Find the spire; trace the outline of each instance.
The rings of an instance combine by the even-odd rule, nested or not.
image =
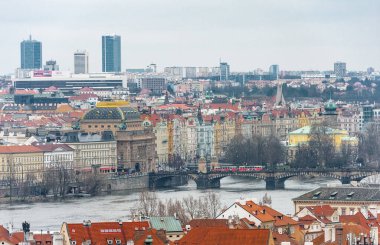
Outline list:
[[[198,109],[197,117],[200,124],[203,124],[203,119],[201,111],[201,107],[199,104]]]
[[[286,104],[283,94],[282,89],[282,83],[278,83],[280,84],[277,84],[277,88],[276,99],[275,106],[285,106]]]
[[[166,91],[164,104],[166,105],[169,104],[169,99],[168,92]]]

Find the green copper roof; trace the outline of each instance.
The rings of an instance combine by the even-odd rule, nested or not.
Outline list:
[[[310,134],[312,127],[310,126],[307,126],[303,127],[291,132],[288,133],[291,135],[295,135],[299,134],[302,135],[306,134]],[[326,133],[329,134],[339,134],[344,132],[341,130],[330,128],[327,127],[326,129]]]
[[[335,103],[330,99],[325,105],[325,110],[331,111],[335,111],[337,107]]]
[[[153,228],[157,230],[163,229],[164,230],[168,232],[182,232],[182,227],[180,221],[173,216],[166,216],[164,217],[150,217],[150,223],[152,227]]]

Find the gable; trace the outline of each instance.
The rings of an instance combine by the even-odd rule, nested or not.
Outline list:
[[[250,213],[246,210],[236,203],[233,204],[223,212],[216,217],[216,219],[228,219],[229,217],[238,216],[239,218],[240,219],[245,218],[252,222],[254,222],[256,226],[258,226],[262,224],[262,221],[260,220],[252,214]]]

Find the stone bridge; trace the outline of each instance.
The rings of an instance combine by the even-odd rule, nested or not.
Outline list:
[[[198,189],[220,188],[220,180],[225,177],[230,176],[235,176],[250,177],[263,180],[266,182],[266,189],[270,190],[279,189],[285,189],[285,181],[291,177],[300,176],[326,177],[340,180],[344,184],[348,184],[352,181],[359,181],[369,176],[380,174],[380,169],[341,169],[335,168],[333,169],[301,169],[279,170],[248,171],[237,171],[217,172],[199,173],[194,171],[180,172],[166,172],[150,173],[149,178],[149,185],[151,189],[159,187],[167,187],[174,186],[176,181],[172,181],[175,179],[181,178],[183,184],[183,178],[190,179],[196,182]]]

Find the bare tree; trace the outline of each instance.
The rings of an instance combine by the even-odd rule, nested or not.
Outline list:
[[[221,206],[220,196],[214,192],[210,191],[208,191],[204,201],[208,208],[208,217],[213,218],[215,218],[218,214],[220,212]]]
[[[320,167],[324,167],[330,163],[331,159],[334,159],[335,149],[335,147],[332,134],[328,131],[332,130],[326,126],[328,125],[324,124],[317,124],[312,126],[309,136],[309,146],[316,151],[316,155],[318,164]]]
[[[47,195],[45,194],[52,193],[55,198],[59,197],[64,198],[66,194],[68,185],[73,178],[73,173],[72,169],[68,168],[65,163],[55,163],[50,166],[50,167],[45,169],[42,179],[41,184],[42,194]]]
[[[138,212],[143,216],[147,217],[154,216],[176,216],[180,220],[182,224],[186,224],[190,220],[197,218],[215,218],[221,209],[221,205],[220,196],[210,191],[204,196],[202,196],[196,199],[192,196],[185,197],[181,200],[173,199],[169,199],[164,202],[158,199],[154,192],[144,191],[140,193],[137,208]],[[130,212],[136,214],[135,209]]]
[[[155,192],[143,191],[141,191],[139,196],[138,207],[140,214],[146,217],[154,216],[158,214],[158,200],[157,196]]]
[[[199,204],[198,200],[194,198],[194,197],[190,195],[190,196],[183,198],[182,202],[185,210],[188,215],[190,219],[193,219],[199,216]]]

